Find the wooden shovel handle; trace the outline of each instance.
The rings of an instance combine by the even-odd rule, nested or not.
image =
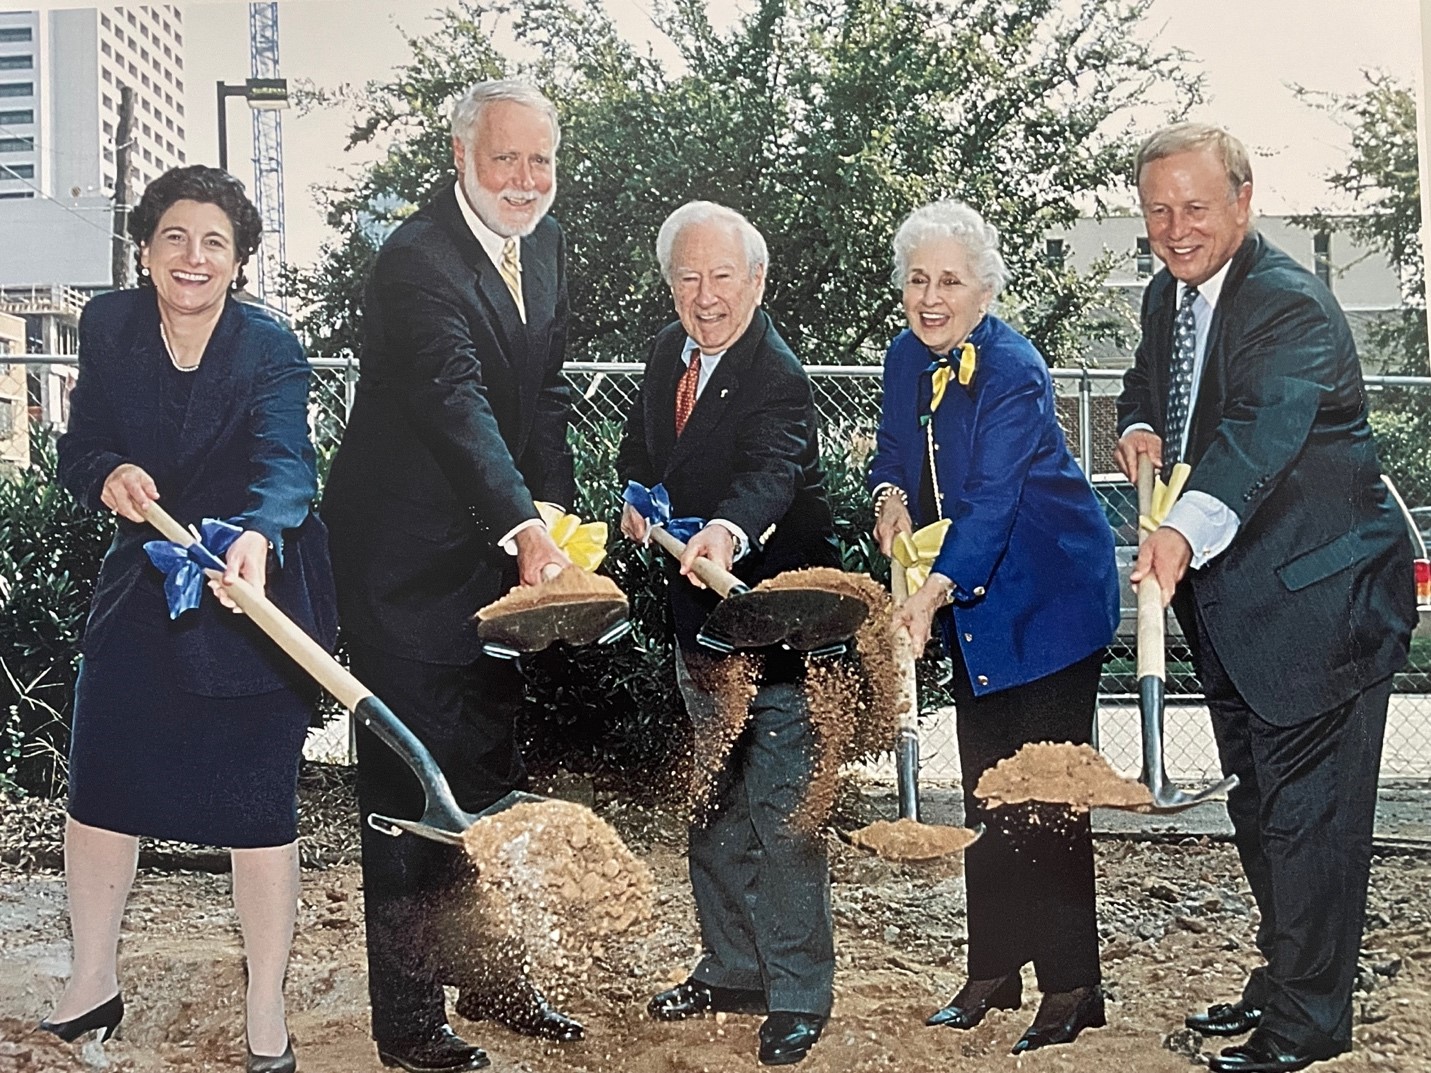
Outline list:
[[[740,579],[708,558],[697,557],[690,570],[707,586],[723,599],[735,593],[746,591],[747,587]],[[651,539],[679,560],[685,554],[686,544],[675,537],[662,527],[654,526],[649,529]]]
[[[225,589],[233,602],[311,676],[351,712],[363,700],[374,695],[370,691],[279,609],[259,590],[240,577]],[[145,518],[168,539],[187,547],[196,542],[194,536],[156,503],[150,502],[144,509]],[[223,576],[217,571],[207,569],[206,574],[212,578]]]
[[[1137,589],[1137,611],[1136,672],[1139,679],[1149,676],[1165,679],[1166,675],[1164,633],[1165,629],[1165,612],[1161,588],[1155,577],[1150,575],[1139,582]],[[1139,518],[1138,543],[1140,548],[1148,536],[1141,524],[1141,519],[1149,515],[1152,508],[1154,477],[1151,463],[1146,455],[1140,455],[1137,476],[1137,489]]]

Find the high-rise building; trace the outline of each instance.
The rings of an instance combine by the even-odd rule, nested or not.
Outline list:
[[[134,105],[129,158],[131,202],[151,179],[186,160],[182,10],[177,5],[0,11],[0,287],[61,285],[84,290],[104,289],[111,284],[111,243],[122,86],[132,88]]]

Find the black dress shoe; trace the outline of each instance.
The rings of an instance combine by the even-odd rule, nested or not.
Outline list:
[[[1204,1014],[1190,1014],[1184,1020],[1186,1027],[1203,1035],[1226,1036],[1240,1035],[1257,1027],[1261,1020],[1263,1010],[1242,1000],[1232,1004],[1220,1003],[1210,1006]]]
[[[1021,1005],[1021,981],[1018,971],[1003,976],[982,980],[969,980],[946,1005],[933,1013],[925,1022],[930,1026],[945,1026],[957,1029],[970,1029],[979,1024],[990,1009],[1018,1009]]]
[[[1072,1042],[1084,1028],[1106,1026],[1106,1018],[1103,995],[1099,986],[1092,985],[1063,992],[1045,992],[1033,1022],[1010,1052],[1016,1055],[1046,1046]]]
[[[1316,1062],[1335,1057],[1335,1053],[1310,1053],[1300,1050],[1269,1032],[1257,1031],[1242,1044],[1224,1049],[1220,1055],[1211,1057],[1209,1065],[1213,1073],[1294,1073]]]
[[[764,1014],[768,1008],[763,991],[720,987],[689,978],[684,982],[657,994],[648,1002],[647,1010],[654,1019],[665,1021],[682,1020],[708,1012],[721,1012],[743,1014]]]
[[[826,1021],[824,1016],[805,1013],[778,1011],[770,1014],[761,1026],[759,1032],[759,1061],[766,1065],[788,1065],[800,1062],[819,1038]]]
[[[584,1026],[579,1022],[552,1008],[541,994],[535,991],[528,995],[517,994],[501,998],[462,990],[455,1005],[456,1013],[471,1021],[490,1020],[495,1021],[522,1035],[564,1042],[578,1041],[584,1038]]]
[[[297,1065],[290,1038],[286,1044],[284,1052],[276,1056],[257,1055],[251,1049],[247,1050],[245,1073],[295,1073]]]
[[[490,1064],[488,1056],[482,1049],[463,1040],[446,1023],[422,1041],[378,1043],[378,1055],[383,1066],[400,1067],[410,1073],[455,1073],[485,1068]]]

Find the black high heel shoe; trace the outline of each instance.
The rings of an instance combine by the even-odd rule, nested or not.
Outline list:
[[[286,1044],[284,1052],[276,1056],[268,1056],[256,1055],[252,1050],[247,1048],[246,1073],[295,1073],[297,1066],[290,1038]]]
[[[52,1033],[68,1043],[88,1032],[102,1030],[101,1042],[106,1041],[113,1035],[124,1015],[124,1005],[121,993],[117,993],[111,999],[75,1018],[62,1022],[40,1021],[38,1029]]]

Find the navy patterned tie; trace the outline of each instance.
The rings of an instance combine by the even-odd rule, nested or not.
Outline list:
[[[1173,465],[1184,457],[1183,440],[1189,418],[1196,344],[1196,322],[1193,311],[1193,304],[1198,295],[1196,288],[1191,286],[1186,288],[1180,301],[1174,322],[1172,359],[1167,404],[1166,434],[1163,441],[1163,479],[1168,480]]]

